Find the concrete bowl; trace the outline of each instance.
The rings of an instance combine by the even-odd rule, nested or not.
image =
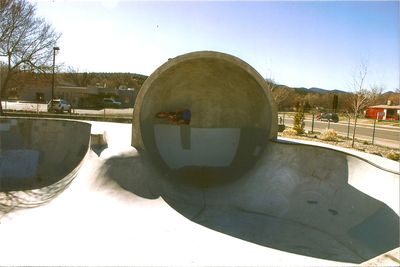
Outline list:
[[[132,143],[134,147],[141,151],[146,151],[156,163],[165,170],[173,171],[186,177],[194,177],[199,173],[210,178],[230,176],[242,173],[250,168],[258,159],[267,145],[267,140],[276,137],[277,130],[276,113],[270,92],[264,79],[249,65],[236,57],[218,52],[202,51],[187,54],[171,59],[155,71],[144,83],[138,95],[135,105],[133,124],[133,134]],[[180,124],[164,118],[157,117],[158,112],[172,113],[180,109],[188,109],[191,113],[190,124]]]
[[[90,124],[80,122],[39,119],[9,118],[2,118],[0,121],[0,192],[27,190],[41,188],[55,183],[71,173],[80,163],[88,150],[90,135]]]

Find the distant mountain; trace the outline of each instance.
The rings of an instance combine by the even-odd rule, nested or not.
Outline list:
[[[336,89],[332,90],[329,92],[340,94],[349,94],[349,92],[344,91]]]
[[[336,90],[330,90],[314,87],[312,87],[307,90],[310,92],[318,93],[322,94],[331,93],[340,94],[347,93],[347,92],[335,89]]]

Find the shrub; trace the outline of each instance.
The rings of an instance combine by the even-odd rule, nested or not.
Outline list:
[[[332,129],[326,129],[322,134],[320,138],[321,139],[327,141],[336,141],[338,140],[338,136],[336,131]]]
[[[294,136],[298,135],[298,132],[292,128],[289,128],[285,129],[282,133],[283,136]]]
[[[305,124],[304,121],[305,117],[303,107],[299,107],[295,114],[293,122],[293,128],[297,133],[298,134],[303,134],[304,132],[304,128]]]
[[[400,153],[394,151],[390,151],[386,156],[386,158],[393,160],[398,161],[400,160]]]

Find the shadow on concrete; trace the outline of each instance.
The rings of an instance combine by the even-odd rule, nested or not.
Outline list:
[[[228,177],[223,177],[224,184],[205,177],[205,182],[201,181],[200,172],[184,181],[182,176],[174,177],[174,173],[161,173],[155,170],[153,163],[144,154],[126,155],[107,159],[102,170],[108,178],[117,182],[122,188],[144,198],[154,199],[160,196],[173,208],[184,216],[196,223],[225,234],[260,245],[302,255],[343,262],[360,263],[399,246],[399,217],[387,205],[356,189],[348,183],[349,176],[346,155],[322,148],[287,145],[273,145],[266,154],[257,164],[254,169],[239,179],[234,179],[231,183],[227,183]]]
[[[91,148],[95,154],[96,154],[99,158],[101,154],[106,148],[107,150],[108,146],[107,144],[94,144],[96,145],[91,145]]]
[[[62,179],[58,181],[53,184],[36,189],[28,190],[30,189],[19,191],[10,191],[0,192],[0,215],[4,216],[6,214],[10,212],[15,210],[29,208],[33,208],[38,207],[47,203],[55,198],[65,190],[71,183],[75,178],[79,169],[79,165],[75,170]]]
[[[271,145],[265,156],[254,170],[233,183],[220,186],[199,186],[198,181],[191,186],[176,183],[173,187],[175,192],[165,192],[163,196],[170,205],[186,217],[197,223],[220,232],[257,244],[297,254],[337,261],[360,263],[399,246],[399,217],[395,212],[382,202],[358,190],[349,184],[349,168],[345,154],[321,148],[290,145]],[[383,179],[379,169],[376,176]],[[367,163],[360,161],[360,169]]]
[[[146,157],[142,157],[137,154],[128,154],[126,155],[115,156],[106,160],[102,166],[100,172],[103,173],[106,178],[114,181],[124,189],[141,197],[149,199],[157,199],[160,195],[157,183],[160,174],[156,172],[150,163],[146,161]]]

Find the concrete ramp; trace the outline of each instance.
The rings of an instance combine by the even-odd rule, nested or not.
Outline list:
[[[399,180],[398,173],[382,169],[377,162],[363,160],[360,156],[368,157],[365,153],[358,155],[301,143],[268,142],[265,152],[248,172],[238,177],[223,176],[224,181],[217,181],[206,172],[186,177],[157,168],[145,152],[139,152],[129,146],[131,125],[114,123],[92,122],[94,130],[107,133],[107,148],[97,153],[89,151],[71,184],[51,201],[34,209],[26,209],[8,213],[0,217],[1,254],[0,265],[84,266],[166,266],[347,266],[365,261],[398,245],[398,219]],[[33,190],[35,194],[41,191]],[[386,163],[391,161],[382,159]]]
[[[267,83],[257,72],[246,63],[235,57],[217,52],[204,51],[191,53],[171,59],[156,70],[145,82],[137,97],[133,118],[132,145],[159,171],[161,179],[157,182],[160,194],[171,206],[191,220],[215,230],[258,244],[304,255],[338,261],[360,263],[399,246],[399,204],[399,169],[387,170],[348,153],[314,146],[277,142],[277,119],[275,106]],[[190,122],[184,124],[158,116],[160,112],[174,116],[174,110],[189,109],[192,115]]]
[[[3,118],[0,121],[0,192],[20,191],[38,189],[51,185],[61,180],[73,172],[79,165],[88,150],[90,135],[90,124],[70,121],[63,121],[39,119]]]
[[[277,122],[274,104],[264,79],[246,63],[232,56],[215,52],[197,52],[171,59],[152,74],[146,81],[138,95],[132,125],[111,123],[94,123],[107,137],[107,146],[100,135],[96,143],[102,148],[88,153],[78,174],[77,170],[88,149],[90,126],[79,122],[45,120],[5,119],[0,120],[1,175],[0,212],[4,201],[1,197],[13,196],[14,189],[33,192],[26,197],[39,197],[44,201],[60,192],[77,172],[76,177],[67,189],[48,205],[18,213],[8,213],[1,218],[0,265],[143,265],[222,266],[241,265],[264,266],[270,265],[299,266],[346,265],[364,262],[399,246],[399,178],[398,163],[380,158],[383,165],[370,159],[368,155],[296,142],[284,142],[276,138]],[[190,122],[181,124],[176,120],[168,121],[157,115],[182,109],[190,109],[192,116]],[[130,140],[136,149],[129,146]]]
[[[254,243],[293,253],[342,262],[360,263],[399,246],[399,205],[399,174],[383,170],[357,157],[337,151],[308,145],[296,144],[270,143],[266,152],[253,169],[241,177],[229,182],[226,178],[223,184],[209,179],[179,178],[171,176],[161,189],[161,194],[168,203],[183,215],[195,222],[229,235]]]

